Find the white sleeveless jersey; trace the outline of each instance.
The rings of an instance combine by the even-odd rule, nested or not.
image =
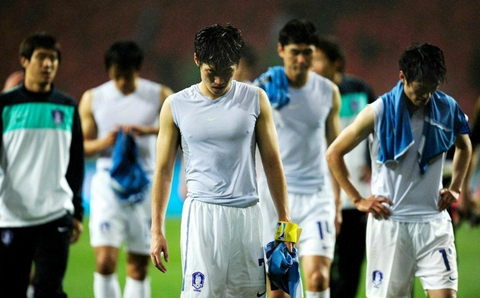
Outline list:
[[[424,114],[422,109],[413,113],[410,119],[412,130],[414,137],[414,144],[408,149],[399,162],[393,161],[382,164],[377,161],[379,149],[378,135],[379,127],[384,109],[382,100],[380,98],[370,105],[374,112],[374,132],[370,141],[370,148],[372,163],[372,177],[371,190],[373,195],[383,196],[389,199],[393,202],[393,206],[389,207],[392,212],[390,219],[403,222],[424,222],[449,217],[447,211],[439,212],[437,206],[438,202],[440,198],[439,191],[442,187],[442,175],[445,159],[445,153],[441,154],[430,162],[426,173],[421,175],[418,160],[421,157],[418,151],[423,136]]]
[[[93,89],[92,90],[92,111],[97,127],[98,138],[104,138],[111,130],[118,130],[119,126],[124,125],[158,126],[158,119],[161,106],[160,92],[162,88],[160,84],[144,79],[140,78],[136,90],[132,93],[128,95],[122,94],[115,86],[113,81],[107,82]],[[135,136],[141,166],[151,178],[153,176],[155,165],[156,135]],[[112,152],[112,148],[103,151],[97,161],[97,169],[109,170],[112,162],[111,156]]]
[[[258,88],[232,80],[230,90],[223,96],[215,100],[205,97],[199,89],[197,84],[170,96],[173,119],[181,134],[181,145],[183,150],[188,197],[207,203],[238,207],[245,207],[253,205],[258,202],[255,167],[255,130],[256,122],[260,112]]]
[[[332,107],[334,83],[310,71],[308,80],[302,88],[298,89],[289,87],[288,92],[291,96],[289,104],[279,110],[274,110],[274,117],[279,140],[280,152],[288,187],[289,193],[306,194],[312,194],[325,187],[330,188],[328,173],[325,157],[326,146],[325,131],[326,121]]]

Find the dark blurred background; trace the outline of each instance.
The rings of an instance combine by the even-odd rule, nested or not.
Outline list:
[[[245,40],[252,45],[260,57],[259,74],[268,66],[282,63],[276,53],[277,34],[282,25],[291,18],[299,17],[313,20],[321,33],[333,35],[344,45],[347,56],[347,72],[363,77],[373,86],[377,96],[389,91],[398,79],[398,59],[403,50],[413,42],[431,42],[444,50],[447,64],[447,82],[440,88],[457,99],[468,116],[472,116],[474,104],[480,93],[480,0],[458,0],[454,1],[438,0],[410,1],[404,0],[332,0],[328,1],[310,0],[287,1],[251,0],[198,1],[188,0],[136,0],[86,0],[56,1],[0,0],[0,36],[2,52],[0,56],[0,79],[2,84],[12,71],[20,69],[18,58],[18,46],[23,38],[36,31],[47,31],[57,36],[63,48],[63,58],[55,85],[79,100],[84,91],[100,84],[108,79],[103,66],[103,54],[112,42],[122,39],[132,39],[138,42],[145,51],[146,59],[142,71],[142,76],[165,84],[177,91],[199,81],[199,75],[192,60],[194,35],[202,27],[216,23],[230,23],[242,29]]]

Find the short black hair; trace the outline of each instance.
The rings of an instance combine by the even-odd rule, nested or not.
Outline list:
[[[346,62],[345,57],[345,53],[343,49],[339,43],[335,38],[328,36],[323,36],[316,33],[315,46],[316,48],[324,53],[328,60],[333,63],[338,62],[340,63],[338,71],[343,73],[344,71]]]
[[[289,44],[301,44],[314,45],[315,41],[315,36],[316,28],[314,24],[310,21],[305,19],[292,19],[286,23],[280,31],[278,40],[282,47]]]
[[[118,41],[113,43],[109,48],[105,54],[104,61],[107,72],[112,66],[116,66],[119,71],[130,71],[134,70],[139,71],[143,63],[144,58],[144,54],[141,48],[134,41],[127,40],[123,41]]]
[[[57,52],[58,61],[61,61],[61,48],[59,43],[56,38],[52,35],[46,32],[36,32],[26,38],[21,42],[19,52],[20,56],[30,60],[35,50],[41,48],[49,50],[53,50]]]
[[[446,77],[446,69],[443,51],[438,47],[428,43],[418,44],[420,43],[414,43],[404,51],[399,60],[399,68],[404,74],[407,82],[411,82],[416,81],[426,83],[438,84],[443,83]]]
[[[196,33],[194,45],[195,54],[200,64],[206,63],[205,64],[219,68],[228,67],[232,65],[238,65],[241,57],[241,52],[244,45],[244,41],[240,30],[227,23],[228,24],[216,24],[205,27]]]

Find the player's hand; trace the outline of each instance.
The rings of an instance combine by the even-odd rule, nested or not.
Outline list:
[[[83,226],[82,222],[75,218],[73,220],[72,234],[70,239],[70,243],[72,244],[78,241],[82,232],[83,232]]]
[[[104,149],[110,147],[114,145],[116,141],[118,133],[119,132],[115,130],[107,133],[107,135],[101,140],[102,144],[102,146]]]
[[[458,199],[460,195],[461,194],[457,192],[446,188],[444,188],[439,191],[440,199],[437,205],[439,211],[443,211],[449,207],[455,202],[457,202]]]
[[[295,248],[295,243],[293,242],[284,242],[287,249],[289,253],[292,253],[293,251],[294,246]],[[276,248],[281,242],[276,240],[275,239],[274,247]]]
[[[167,239],[161,234],[152,233],[151,246],[151,258],[153,263],[157,269],[164,273],[168,270],[162,261],[162,253],[164,258],[164,259],[167,264],[169,260],[168,247]]]
[[[370,213],[374,216],[375,219],[381,219],[379,218],[387,219],[391,216],[391,212],[385,204],[392,206],[394,202],[384,197],[371,195],[368,199],[362,199],[356,202],[355,206],[358,210],[363,212]]]
[[[153,130],[152,127],[148,126],[130,125],[124,125],[123,124],[122,129],[124,133],[128,133],[135,136],[140,136],[145,135],[152,134]]]

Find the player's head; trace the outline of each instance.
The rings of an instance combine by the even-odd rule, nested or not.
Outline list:
[[[280,31],[277,50],[279,55],[283,60],[287,76],[292,77],[296,77],[300,75],[306,75],[311,65],[315,41],[315,35],[316,29],[314,24],[310,21],[303,19],[293,19],[286,23]]]
[[[133,41],[117,41],[111,45],[105,54],[104,60],[106,69],[110,78],[115,81],[116,86],[123,94],[128,94],[134,91],[136,87],[136,80],[139,75],[139,71],[142,65],[144,58],[143,50]]]
[[[244,45],[244,41],[240,30],[229,24],[222,25],[220,24],[213,24],[215,25],[208,26],[198,31],[196,35],[194,44],[196,60],[200,66],[203,64],[207,64],[214,67],[223,68],[239,64],[241,56],[242,49]]]
[[[238,67],[234,75],[235,80],[244,82],[247,81],[252,81],[255,77],[254,72],[258,62],[258,58],[257,54],[252,46],[245,44],[242,49],[241,56]]]
[[[36,49],[42,49],[51,50],[56,52],[57,59],[60,63],[61,59],[61,49],[60,45],[57,40],[54,36],[45,32],[38,32],[29,36],[22,41],[20,45],[19,53],[20,57],[30,60]]]
[[[315,46],[315,51],[313,56],[312,67],[311,69],[317,73],[332,80],[334,76],[337,72],[343,73],[345,68],[345,55],[343,50],[338,42],[333,38],[324,36],[316,35]]]
[[[202,86],[206,87],[209,94],[215,98],[223,95],[229,90],[231,81],[234,73],[239,63],[241,56],[241,52],[244,45],[244,41],[240,30],[229,24],[222,25],[220,24],[214,24],[198,31],[195,37],[194,48],[194,60],[200,71],[202,79]]]
[[[404,51],[399,60],[400,78],[404,84],[404,90],[406,95],[415,106],[422,106],[429,102],[432,95],[437,89],[440,84],[444,82],[446,75],[446,69],[443,52],[440,48],[425,42],[424,44],[413,44]]]
[[[51,84],[55,77],[61,58],[61,50],[60,45],[54,36],[44,32],[39,32],[31,35],[26,38],[21,42],[19,52],[20,58],[20,62],[25,72],[25,81],[26,85],[35,84],[41,86],[46,86]]]

